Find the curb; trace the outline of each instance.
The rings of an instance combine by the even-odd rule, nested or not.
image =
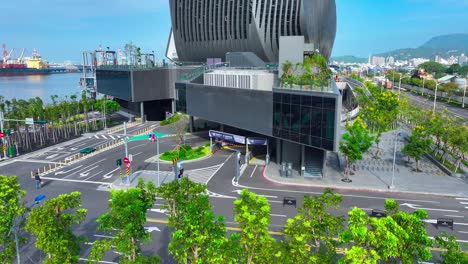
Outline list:
[[[463,196],[451,194],[439,193],[427,192],[423,192],[405,191],[399,190],[377,189],[356,188],[352,187],[339,187],[331,185],[321,184],[323,185],[315,184],[304,184],[288,183],[282,182],[272,179],[265,175],[266,168],[267,166],[265,165],[261,173],[263,178],[269,182],[277,185],[284,186],[306,187],[315,188],[328,188],[336,190],[352,191],[359,192],[385,193],[392,194],[407,194],[426,195],[430,196],[449,197],[463,197]]]

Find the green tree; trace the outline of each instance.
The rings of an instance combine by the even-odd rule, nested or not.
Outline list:
[[[450,102],[453,96],[459,90],[459,86],[458,83],[452,82],[450,82],[448,83],[440,85],[443,87],[441,87],[444,92],[446,92]]]
[[[179,263],[237,263],[237,256],[240,249],[237,239],[238,235],[234,235],[230,238],[226,238],[226,230],[223,217],[215,217],[211,207],[207,193],[207,185],[195,183],[185,177],[180,180],[165,184],[158,188],[158,192],[166,201],[163,207],[169,211],[168,226],[174,228],[171,240],[168,247],[170,252]]]
[[[409,157],[414,158],[416,162],[416,171],[421,173],[421,169],[419,167],[419,162],[424,154],[429,148],[431,144],[431,140],[428,136],[425,129],[421,126],[416,126],[413,130],[411,135],[408,137],[409,143],[404,146],[401,152],[405,154]]]
[[[239,223],[240,233],[240,244],[242,248],[240,259],[240,263],[244,263],[248,264],[255,263],[272,263],[273,254],[276,243],[274,239],[269,235],[268,229],[270,222],[270,206],[267,200],[264,196],[258,196],[254,193],[244,189],[240,194],[240,198],[234,202],[234,220]]]
[[[343,135],[343,139],[340,143],[340,152],[344,155],[346,159],[346,163],[345,176],[348,176],[348,173],[351,166],[356,160],[361,160],[363,157],[363,153],[369,150],[373,143],[374,138],[370,134],[365,123],[358,117],[354,120],[353,124],[346,124],[346,129]]]
[[[341,196],[328,189],[323,194],[317,197],[308,196],[304,196],[304,203],[294,218],[288,219],[284,229],[285,239],[283,243],[285,253],[282,255],[285,263],[336,263],[338,258],[336,253],[337,243],[334,239],[339,233],[343,231],[343,217],[336,217],[330,213],[330,209],[338,209],[342,200]]]
[[[435,240],[438,247],[446,250],[447,251],[442,251],[440,255],[441,255],[442,261],[439,262],[442,264],[463,264],[468,263],[468,253],[462,250],[462,248],[459,242],[457,242],[457,238],[453,235],[449,236],[444,231],[440,236],[436,236]]]
[[[432,244],[432,240],[428,237],[423,220],[427,218],[427,213],[423,210],[417,210],[413,213],[404,212],[399,210],[398,205],[393,199],[387,199],[385,203],[385,209],[387,216],[380,218],[372,218],[366,215],[364,211],[356,207],[349,212],[348,225],[348,230],[341,233],[339,238],[341,242],[346,243],[350,248],[346,248],[341,263],[378,263],[378,261],[382,261],[386,263],[413,263],[428,260],[432,258],[432,256],[429,248]]]
[[[80,224],[85,218],[87,213],[86,209],[81,207],[81,196],[80,192],[73,192],[69,194],[62,194],[45,202],[42,206],[32,209],[27,221],[26,230],[37,236],[36,243],[36,247],[46,253],[46,258],[43,262],[47,264],[58,263],[78,263],[80,256],[80,246],[85,241],[84,237],[75,235],[72,230],[73,224]]]
[[[446,72],[446,67],[443,65],[437,62],[429,61],[430,62],[425,62],[421,64],[419,64],[418,68],[420,69],[424,69],[425,71],[426,72],[431,74],[435,72],[437,76],[437,74],[442,74]]]
[[[25,207],[21,204],[21,199],[25,196],[26,192],[21,189],[16,176],[8,176],[0,175],[0,263],[11,263],[16,255],[15,239],[11,232],[16,232],[12,229],[15,224],[15,220],[19,219],[21,215],[25,212]],[[16,228],[20,228],[22,223],[16,223]]]
[[[111,190],[111,198],[109,204],[110,212],[105,213],[97,219],[98,229],[113,235],[113,238],[100,240],[94,242],[90,257],[91,261],[98,261],[102,259],[104,253],[114,247],[122,256],[121,263],[147,263],[149,258],[159,264],[159,258],[156,256],[146,257],[140,254],[141,243],[151,241],[151,234],[145,230],[144,225],[147,221],[146,211],[152,207],[156,196],[156,187],[150,182],[146,184],[140,178],[137,187],[124,190]]]

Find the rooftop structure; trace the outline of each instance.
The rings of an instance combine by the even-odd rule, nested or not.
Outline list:
[[[279,42],[280,36],[304,36],[306,44],[313,44],[314,49],[319,51],[328,61],[330,57],[336,33],[336,7],[335,0],[233,0],[229,1],[215,0],[170,0],[170,5],[172,21],[172,33],[168,45],[168,54],[181,61],[206,61],[206,58],[223,58],[227,52],[238,51],[247,51],[252,52],[266,62],[278,62]]]

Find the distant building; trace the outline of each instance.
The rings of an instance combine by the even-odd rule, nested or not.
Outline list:
[[[392,65],[395,63],[395,58],[391,56],[389,56],[388,58],[387,56],[386,62],[387,64]]]
[[[460,65],[464,65],[468,63],[468,57],[466,56],[464,55],[466,54],[460,54],[462,55],[458,57],[458,62]]]
[[[386,60],[385,57],[371,56],[369,62],[371,65],[376,66],[380,66],[384,65]]]
[[[421,64],[425,62],[426,62],[430,61],[428,59],[420,58],[414,58],[409,60],[409,66],[412,66],[417,67]]]

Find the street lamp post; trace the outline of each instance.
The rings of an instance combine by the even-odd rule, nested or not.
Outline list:
[[[399,127],[397,125],[396,131],[395,129],[394,144],[393,162],[392,171],[391,184],[389,187],[389,189],[393,189],[395,188],[394,183],[395,170],[396,160],[396,151],[397,143],[398,129]],[[401,74],[400,77],[399,84],[398,101],[400,101],[401,83]],[[398,120],[397,123],[398,124]]]
[[[424,94],[424,87],[425,83],[425,79],[423,76],[423,83],[421,96],[425,95]]]
[[[433,111],[433,115],[435,114],[436,106],[437,95],[437,91],[439,83],[436,79],[435,95],[434,96]]]
[[[160,138],[156,137],[157,145],[157,169],[158,183],[158,187],[160,187],[160,161],[159,144],[159,139]]]
[[[7,236],[9,237],[12,231],[15,239],[16,252],[17,256],[17,263],[19,264],[21,263],[19,245],[18,233],[27,212],[30,212],[33,207],[38,204],[43,200],[44,200],[46,196],[44,195],[39,195],[35,197],[35,203],[26,209],[26,212],[25,212],[20,215],[16,216],[11,227]]]
[[[468,79],[466,78],[465,80],[465,84],[463,96],[462,101],[462,108],[466,107],[465,106],[465,101],[466,89],[468,86]]]
[[[104,99],[103,107],[104,119],[104,129],[107,129],[107,124],[106,120],[107,122],[106,113],[106,108],[107,96],[105,96]]]

